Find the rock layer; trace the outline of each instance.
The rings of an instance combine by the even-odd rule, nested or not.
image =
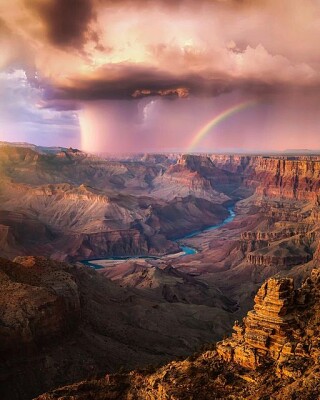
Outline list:
[[[320,192],[320,158],[316,156],[243,156],[237,156],[217,155],[210,158],[216,166],[224,170],[240,173],[244,178],[244,185],[255,188],[257,194],[264,196],[282,198],[311,201],[318,204]]]

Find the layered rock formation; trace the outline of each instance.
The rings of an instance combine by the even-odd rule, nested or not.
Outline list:
[[[320,187],[319,179],[320,173],[320,162],[306,159],[284,159],[260,158],[254,167],[254,172],[247,181],[247,184],[257,186],[257,193],[265,196],[276,197],[293,198],[299,200],[309,200],[318,203],[318,199]],[[265,184],[262,187],[261,183]]]
[[[319,323],[319,294],[320,274],[319,270],[313,270],[312,274],[298,290],[294,289],[292,278],[273,278],[262,285],[255,298],[254,310],[249,312],[242,324],[236,323],[234,327],[234,333],[232,337],[217,344],[217,352],[225,361],[232,362],[247,368],[256,370],[270,362],[274,366],[277,376],[284,379],[288,378],[297,379],[301,378],[307,367],[318,361],[319,349],[319,342],[318,333],[320,328]]]
[[[125,287],[138,288],[144,292],[150,292],[151,288],[153,293],[159,298],[171,303],[179,303],[199,305],[203,305],[220,308],[229,311],[237,311],[237,304],[224,295],[215,287],[199,280],[188,274],[173,268],[172,265],[165,263],[157,263],[152,260],[140,260],[138,261],[129,261],[103,269],[100,273],[115,282]]]
[[[294,348],[297,343],[294,343],[293,334],[294,330],[298,328],[293,311],[294,297],[293,278],[276,279],[271,277],[259,290],[255,298],[255,303],[254,310],[249,312],[243,322],[243,325],[235,324],[233,337],[218,344],[217,347],[218,354],[226,361],[233,361],[242,366],[255,369],[263,363],[268,357],[276,361],[290,355],[290,349]]]
[[[178,159],[177,163],[169,167],[166,171],[162,171],[152,182],[153,188],[152,195],[170,200],[176,197],[185,197],[190,195],[212,201],[219,204],[229,200],[229,197],[222,193],[215,187],[217,183],[230,183],[230,178],[227,173],[216,168],[208,157],[202,156],[196,156],[184,155]]]
[[[242,325],[236,324],[234,328],[235,332],[232,337],[219,343],[211,349],[182,361],[173,362],[150,373],[135,371],[129,374],[109,375],[104,379],[84,382],[60,389],[37,398],[41,400],[50,400],[58,398],[64,400],[75,398],[82,400],[94,399],[98,400],[107,398],[144,400],[149,399],[175,399],[179,400],[196,399],[204,400],[225,399],[252,399],[298,400],[316,399],[320,396],[319,365],[320,347],[320,271],[316,269],[300,288],[295,291],[292,278],[272,278],[261,287],[256,296],[254,310],[249,312]]]
[[[289,267],[296,265],[308,263],[312,259],[311,255],[306,253],[304,254],[295,254],[297,255],[291,254],[295,251],[290,251],[290,249],[285,249],[287,250],[278,256],[266,254],[265,256],[259,252],[256,254],[247,254],[246,261],[250,264],[258,266],[272,266],[281,269]]]
[[[256,193],[263,196],[311,201],[318,204],[318,198],[320,191],[320,158],[315,156],[240,156],[217,155],[210,158],[216,166],[224,170],[236,173],[240,173],[243,177],[245,185],[250,186],[256,189]]]

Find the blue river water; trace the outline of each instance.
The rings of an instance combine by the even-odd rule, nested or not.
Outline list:
[[[220,223],[215,225],[210,226],[201,230],[197,230],[190,233],[182,237],[175,240],[175,241],[179,243],[179,241],[197,236],[204,232],[215,230],[222,227],[227,224],[233,221],[236,215],[234,209],[234,205],[228,207],[228,212],[229,214],[227,218]],[[197,250],[191,247],[185,246],[180,245],[181,250],[185,252],[183,256],[187,255],[196,254]]]
[[[204,232],[215,230],[233,221],[236,215],[234,209],[234,205],[229,207],[228,206],[228,210],[229,214],[227,218],[220,223],[212,226],[210,226],[201,230],[197,230],[190,233],[176,240],[181,240],[194,237]]]
[[[215,225],[210,226],[201,230],[197,230],[175,240],[179,245],[182,253],[179,257],[196,254],[197,250],[191,247],[184,245],[180,244],[180,240],[181,241],[185,239],[192,238],[204,232],[215,230],[222,227],[227,224],[233,221],[236,215],[234,209],[235,205],[234,204],[228,207],[228,212],[229,214],[227,218],[220,223]],[[84,264],[95,269],[102,269],[103,267],[97,264],[94,264],[94,261],[109,260],[117,260],[140,259],[144,258],[153,259],[158,259],[162,257],[142,255],[138,255],[136,256],[125,256],[102,258],[95,258],[95,259],[80,261]]]

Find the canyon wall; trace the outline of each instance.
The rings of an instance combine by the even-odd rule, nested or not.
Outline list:
[[[304,156],[291,157],[287,156],[254,156],[236,155],[232,156],[224,155],[214,155],[210,158],[218,168],[243,175],[243,184],[249,187],[255,188],[257,194],[263,196],[301,200],[307,200],[317,204],[319,199],[320,189],[320,157]]]

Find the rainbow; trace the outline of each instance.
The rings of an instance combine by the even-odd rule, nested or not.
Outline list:
[[[259,103],[256,99],[253,101],[245,101],[231,107],[217,115],[203,126],[195,135],[189,145],[187,151],[192,152],[197,144],[217,125],[233,115],[241,111],[251,107]]]

